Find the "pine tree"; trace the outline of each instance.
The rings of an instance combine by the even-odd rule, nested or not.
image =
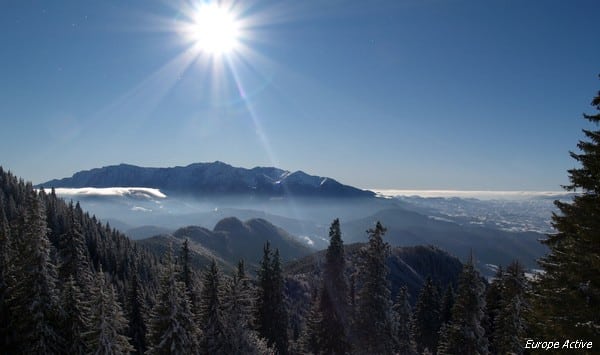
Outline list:
[[[356,328],[356,314],[357,310],[356,293],[356,272],[352,272],[350,276],[349,285],[349,334],[348,339],[354,339],[354,332]]]
[[[257,272],[257,290],[255,310],[255,314],[256,326],[260,336],[268,340],[271,338],[270,332],[272,328],[271,310],[270,308],[272,303],[271,296],[272,285],[271,254],[270,243],[267,241],[263,248],[263,256],[261,260],[259,269]]]
[[[287,354],[288,349],[288,339],[287,335],[288,321],[284,298],[284,284],[278,250],[273,253],[270,248],[270,244],[268,241],[263,248],[263,255],[258,272],[258,277],[256,311],[256,315],[257,329],[260,336],[266,339],[269,345],[274,347],[279,354]]]
[[[358,292],[357,309],[354,334],[356,338],[355,351],[373,354],[389,354],[393,352],[394,343],[393,324],[393,315],[390,289],[387,280],[388,268],[386,264],[386,258],[389,253],[389,245],[383,241],[383,236],[386,230],[378,221],[376,227],[367,231],[369,240],[366,247],[361,250],[358,276],[361,287]]]
[[[87,346],[91,354],[123,354],[134,350],[126,334],[127,321],[124,316],[120,305],[117,299],[116,293],[112,284],[106,282],[106,277],[101,267],[96,275],[92,293],[93,297],[92,301],[93,307],[90,322],[90,330],[84,334],[87,340]]]
[[[198,329],[194,321],[194,315],[190,308],[190,300],[186,297],[185,288],[183,282],[177,280],[177,272],[173,259],[171,246],[169,245],[164,261],[157,301],[151,313],[151,317],[149,331],[147,338],[148,346],[148,354],[199,354],[199,346],[198,339],[201,333]]]
[[[322,351],[327,354],[345,354],[349,349],[348,338],[348,286],[345,274],[345,270],[346,266],[344,252],[344,247],[341,235],[339,219],[335,219],[331,224],[329,233],[330,241],[326,254],[319,300],[320,325],[319,338],[322,340],[320,346]]]
[[[83,233],[80,219],[71,203],[67,212],[67,219],[66,232],[59,237],[59,253],[60,257],[59,272],[60,279],[67,280],[72,275],[80,288],[86,288],[90,286],[91,278],[88,258],[86,252],[85,240]]]
[[[84,298],[84,295],[75,281],[74,276],[70,275],[63,287],[61,295],[62,325],[62,337],[64,338],[65,350],[68,354],[86,354],[88,350],[86,342],[85,335],[89,330],[91,312],[91,308]]]
[[[406,286],[402,286],[399,291],[395,304],[392,306],[395,314],[395,340],[396,338],[395,352],[399,354],[403,354],[407,355],[416,354],[415,346],[412,336],[410,324],[411,324],[411,307],[409,302],[408,293]]]
[[[600,338],[600,256],[600,130],[583,129],[586,139],[578,142],[579,153],[571,152],[570,156],[579,163],[580,167],[569,170],[570,184],[563,187],[568,191],[580,192],[573,197],[572,203],[556,201],[555,205],[559,208],[560,214],[553,214],[553,225],[558,233],[550,235],[544,242],[550,249],[550,253],[539,261],[545,272],[541,275],[535,287],[534,312],[537,334],[540,338],[549,337],[559,334],[566,339],[596,339]],[[590,115],[584,114],[584,118],[597,127],[600,122],[600,112]],[[596,110],[600,111],[600,91],[591,102]]]
[[[9,321],[11,317],[9,307],[9,288],[10,282],[9,278],[13,275],[11,268],[13,263],[12,258],[12,253],[9,224],[4,211],[4,205],[3,194],[0,192],[0,319],[5,320],[0,323],[0,344],[7,344],[11,343],[12,331]],[[2,177],[1,168],[0,169],[0,177]]]
[[[190,300],[191,304],[191,310],[195,313],[197,317],[200,313],[200,302],[199,289],[197,281],[197,276],[193,269],[191,265],[190,254],[189,239],[186,238],[183,243],[181,249],[180,266],[180,274],[179,278],[184,284],[187,295]]]
[[[273,254],[271,270],[272,272],[272,304],[274,327],[272,330],[274,347],[279,353],[283,355],[288,353],[288,316],[285,301],[283,272],[281,268],[281,264],[279,250],[277,248]]]
[[[59,318],[58,297],[56,287],[56,268],[50,256],[51,246],[47,236],[46,214],[40,199],[28,184],[26,190],[26,206],[20,213],[16,227],[15,252],[13,274],[14,283],[11,288],[8,303],[11,309],[13,330],[16,335],[15,344],[15,352],[28,353],[44,353],[48,354],[60,352],[61,340],[59,332]]]
[[[528,290],[528,283],[524,273],[523,267],[517,260],[508,266],[502,282],[500,305],[495,324],[496,326],[495,332],[491,339],[490,343],[493,344],[493,348],[496,353],[507,354],[523,354],[524,351],[523,346],[525,339],[527,328],[525,320],[525,315],[528,311],[529,307],[525,297]]]
[[[213,258],[208,270],[205,271],[203,279],[203,288],[201,293],[200,314],[199,316],[201,329],[203,333],[203,338],[201,344],[201,352],[205,354],[216,354],[225,353],[226,347],[226,337],[221,306],[221,291],[219,270]]]
[[[433,283],[431,277],[428,277],[422,288],[416,303],[413,315],[412,331],[418,352],[422,354],[426,348],[433,353],[437,349],[438,341],[438,333],[441,327],[440,304],[440,297],[437,288]]]
[[[484,293],[485,286],[479,274],[475,269],[471,257],[468,263],[463,266],[463,270],[460,276],[457,294],[454,305],[452,309],[452,319],[450,323],[445,326],[440,335],[440,339],[438,349],[438,354],[488,354],[488,341],[482,323],[484,315],[483,311],[485,306]]]
[[[449,323],[451,320],[452,314],[452,308],[454,304],[455,299],[454,298],[454,292],[452,284],[448,284],[445,292],[441,302],[440,316],[440,320],[441,324]]]
[[[497,318],[501,308],[501,294],[504,281],[504,269],[500,266],[499,266],[491,283],[485,293],[486,306],[485,307],[484,321],[483,325],[489,340],[489,347],[490,353],[497,353],[496,344],[494,340],[496,332],[496,327]]]
[[[147,316],[148,312],[145,300],[144,299],[143,289],[139,279],[139,269],[135,266],[131,268],[133,269],[129,287],[130,287],[127,297],[128,307],[128,318],[129,322],[128,327],[128,334],[137,353],[144,354],[147,348],[146,340],[147,328]]]

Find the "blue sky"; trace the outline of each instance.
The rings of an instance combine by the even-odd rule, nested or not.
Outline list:
[[[245,1],[232,4],[241,26],[242,46],[228,55],[213,57],[196,51],[178,27],[189,20],[193,1],[108,1],[0,1],[0,165],[35,183],[70,175],[80,170],[125,162],[145,166],[170,166],[218,160],[242,167],[273,166],[331,177],[362,188],[494,190],[557,190],[568,181],[566,170],[576,165],[568,155],[587,126],[580,113],[591,112],[590,100],[600,88],[599,1],[517,1],[405,0],[383,1]]]

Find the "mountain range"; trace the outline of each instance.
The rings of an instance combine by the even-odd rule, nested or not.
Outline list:
[[[142,167],[126,164],[115,165],[78,172],[71,177],[51,180],[37,186],[47,188],[73,188],[94,187],[98,188],[119,187],[142,187],[160,189],[163,193],[198,197],[222,195],[243,195],[273,197],[290,196],[313,197],[374,197],[375,193],[342,184],[332,178],[313,176],[300,171],[292,172],[273,167],[255,167],[251,169],[235,167],[219,161],[209,163],[196,163],[183,167],[179,166],[166,168]]]

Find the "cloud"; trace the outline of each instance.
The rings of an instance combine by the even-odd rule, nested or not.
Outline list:
[[[70,196],[68,197],[77,196],[126,196],[148,198],[146,199],[158,198],[163,199],[168,197],[158,189],[139,187],[122,187],[100,188],[87,187],[85,188],[56,188],[55,193],[60,196]],[[52,189],[45,189],[48,194]]]
[[[137,206],[135,206],[131,208],[132,211],[147,212],[153,212],[151,211],[153,210],[149,209],[143,207]]]

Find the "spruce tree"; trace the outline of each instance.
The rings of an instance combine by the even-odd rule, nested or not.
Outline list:
[[[418,352],[422,354],[426,348],[433,353],[436,351],[438,343],[438,333],[441,326],[440,303],[440,296],[437,288],[433,283],[432,278],[428,276],[420,292],[413,314],[412,331]]]
[[[0,344],[7,344],[11,343],[12,331],[9,321],[11,316],[9,306],[9,290],[10,280],[12,273],[11,269],[13,264],[12,255],[11,240],[9,234],[9,224],[4,211],[4,204],[3,195],[0,190],[0,319],[4,319],[4,322],[0,322]],[[2,177],[0,173],[0,178]]]
[[[505,274],[502,266],[499,266],[494,277],[486,291],[485,296],[486,302],[484,320],[484,328],[489,340],[489,351],[494,354],[497,353],[496,344],[494,340],[496,332],[498,315],[501,309],[501,297]]]
[[[279,354],[287,354],[288,342],[287,332],[288,324],[287,314],[284,297],[284,284],[278,250],[273,253],[270,248],[270,244],[268,241],[263,248],[263,255],[258,272],[256,312],[257,329],[260,336],[266,339],[269,345],[274,347]]]
[[[120,305],[118,302],[116,293],[112,284],[106,281],[105,275],[101,267],[96,275],[94,285],[92,288],[92,309],[89,327],[89,331],[84,334],[87,340],[87,346],[90,354],[121,354],[130,352],[134,350],[126,334],[127,321],[124,316]]]
[[[411,326],[411,307],[409,302],[408,293],[406,286],[402,286],[399,291],[395,304],[393,306],[395,317],[395,337],[396,343],[395,348],[395,352],[399,354],[405,354],[407,355],[416,354],[415,345],[412,337]]]
[[[283,355],[288,353],[288,316],[285,301],[283,272],[281,268],[281,262],[278,248],[273,254],[271,271],[272,271],[272,305],[273,327],[272,331],[274,348]]]
[[[85,291],[90,287],[91,279],[88,257],[86,252],[85,239],[83,232],[79,215],[71,203],[67,211],[66,232],[59,237],[59,243],[58,250],[60,258],[59,271],[58,269],[59,279],[66,280],[72,275],[80,288]]]
[[[201,334],[194,321],[194,315],[190,308],[190,301],[186,296],[184,283],[177,279],[177,272],[173,258],[170,244],[163,262],[163,270],[161,276],[157,302],[152,310],[149,329],[146,339],[148,343],[148,354],[198,354],[200,350],[198,341]]]
[[[272,302],[271,297],[272,284],[271,255],[270,243],[267,241],[263,248],[263,256],[261,260],[259,269],[257,272],[257,281],[255,313],[256,326],[260,336],[268,340],[270,344],[272,326],[271,309]]]
[[[148,312],[141,283],[139,279],[139,270],[137,266],[132,266],[132,275],[129,284],[129,291],[127,296],[128,310],[128,335],[131,339],[132,344],[138,354],[144,354],[147,348],[146,335],[148,331],[147,324]]]
[[[354,335],[356,339],[355,351],[373,354],[389,354],[393,352],[394,343],[393,320],[393,315],[390,289],[388,284],[387,275],[389,271],[385,261],[389,253],[389,245],[383,241],[383,236],[386,230],[378,221],[375,228],[367,231],[369,240],[366,246],[360,252],[359,269],[358,274],[361,287],[358,291],[357,303],[357,310]]]
[[[227,340],[224,325],[221,304],[221,284],[219,271],[214,258],[210,264],[209,269],[205,271],[203,279],[203,286],[201,294],[200,313],[199,317],[201,329],[203,333],[203,338],[201,344],[201,353],[208,354],[216,354],[225,353]]]
[[[454,298],[454,292],[452,284],[448,284],[447,288],[441,301],[440,318],[440,324],[450,323],[452,314],[452,308],[454,304],[455,299]]]
[[[76,283],[73,275],[69,275],[67,280],[63,287],[60,301],[62,313],[62,335],[65,345],[64,349],[69,354],[86,354],[88,351],[85,335],[89,330],[90,325],[91,309],[89,304],[84,297],[85,296]]]
[[[523,345],[526,340],[527,325],[525,321],[525,316],[529,309],[528,303],[526,299],[526,294],[528,291],[528,282],[525,276],[523,266],[517,261],[513,261],[507,268],[503,279],[501,291],[501,298],[499,310],[495,324],[496,327],[495,332],[491,337],[490,342],[493,346],[495,353],[508,354],[523,354],[524,350]]]
[[[557,232],[542,242],[550,248],[550,253],[539,261],[545,272],[540,275],[535,289],[534,308],[535,324],[539,338],[547,338],[559,334],[566,339],[596,339],[600,338],[600,256],[600,131],[597,127],[600,122],[600,112],[594,114],[584,114],[584,118],[594,125],[595,130],[584,129],[585,140],[580,140],[577,146],[580,152],[570,152],[571,157],[581,165],[568,171],[570,184],[564,186],[565,190],[579,193],[569,202],[555,201],[560,213],[552,215],[553,225]],[[596,111],[600,110],[600,91],[591,102]]]
[[[348,338],[348,286],[345,274],[346,265],[344,251],[344,247],[341,235],[339,219],[335,219],[331,224],[329,233],[330,241],[326,254],[319,300],[320,325],[319,338],[322,340],[320,346],[322,351],[327,354],[345,354],[349,349]]]
[[[200,313],[199,307],[200,303],[199,288],[197,279],[197,275],[193,269],[191,265],[190,254],[189,239],[186,238],[183,243],[181,248],[180,265],[180,274],[179,278],[184,284],[186,292],[191,303],[191,310],[195,313],[197,317]]]
[[[452,311],[452,318],[451,322],[443,327],[444,328],[440,335],[440,339],[438,349],[438,354],[471,354],[475,355],[484,354],[488,354],[488,341],[482,323],[484,315],[483,311],[485,306],[484,294],[485,286],[479,274],[475,269],[471,257],[468,263],[464,265],[460,276],[456,299]]]

